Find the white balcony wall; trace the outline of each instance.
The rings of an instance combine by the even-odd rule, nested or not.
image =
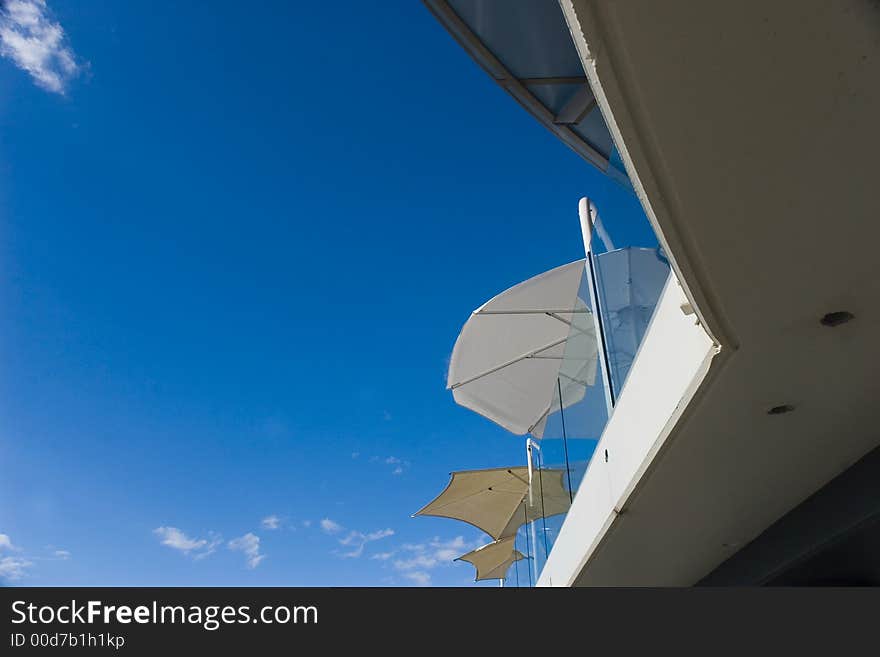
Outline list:
[[[674,276],[670,276],[614,411],[604,431],[560,533],[539,579],[538,586],[571,586],[607,532],[611,531],[619,513],[626,513],[626,501],[649,470],[652,461],[703,379],[717,349],[692,312],[686,315],[687,299]]]

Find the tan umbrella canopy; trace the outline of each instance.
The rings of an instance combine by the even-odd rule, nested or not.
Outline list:
[[[515,549],[515,536],[511,536],[483,546],[457,558],[456,561],[465,561],[471,563],[476,569],[475,581],[494,579],[505,579],[508,570],[513,563],[527,557]]]
[[[443,492],[414,515],[444,517],[464,521],[482,530],[496,540],[514,536],[521,525],[542,517],[548,517],[567,512],[571,503],[570,493],[564,484],[565,471],[560,469],[546,469],[537,471],[538,476],[533,478],[533,493],[531,503],[528,498],[528,470],[526,466],[452,472],[450,480]]]

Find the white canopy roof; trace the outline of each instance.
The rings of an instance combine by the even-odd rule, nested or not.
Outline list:
[[[570,494],[564,485],[565,470],[545,469],[533,478],[532,504],[528,504],[528,471],[526,466],[453,472],[450,481],[442,493],[414,515],[444,517],[464,521],[484,531],[496,540],[513,536],[521,525],[542,517],[548,517],[566,512],[570,505]]]
[[[526,557],[515,548],[515,536],[511,536],[483,546],[457,558],[456,561],[467,561],[476,567],[475,581],[491,579],[504,579],[510,566],[515,562]]]
[[[531,278],[501,293],[473,312],[463,328],[453,348],[447,382],[456,402],[484,416],[519,436],[528,432],[538,438],[542,437],[547,416],[560,409],[557,379],[562,389],[563,406],[567,407],[583,398],[586,386],[594,385],[597,365],[597,343],[593,318],[588,307],[578,295],[585,272],[585,260],[581,259]]]

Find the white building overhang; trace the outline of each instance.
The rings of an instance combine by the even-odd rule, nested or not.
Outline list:
[[[677,404],[655,404],[649,389],[635,384],[658,374],[648,371],[664,316],[672,321],[669,298],[663,301],[540,580],[543,585],[693,585],[777,520],[880,443],[876,420],[880,355],[880,281],[878,260],[880,202],[875,188],[880,136],[875,117],[880,116],[880,7],[860,0],[726,3],[560,1],[593,91],[648,215],[699,318],[722,351],[697,369]],[[669,418],[647,438],[640,433],[653,405],[663,406]],[[854,320],[837,326],[823,325],[822,317],[836,311],[850,312]]]

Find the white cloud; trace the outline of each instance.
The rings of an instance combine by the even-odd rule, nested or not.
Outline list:
[[[9,536],[5,534],[0,533],[0,550],[4,549],[12,551],[17,551],[17,548],[13,544]]]
[[[384,538],[392,536],[395,534],[394,530],[389,528],[376,531],[367,534],[365,538],[367,542],[375,541]]]
[[[429,554],[418,554],[408,559],[399,559],[394,562],[394,567],[399,570],[410,570],[416,568],[426,568],[430,569],[438,565],[438,559]]]
[[[59,550],[54,550],[53,555],[57,558],[61,560],[66,560],[70,559],[72,555],[69,551],[61,549],[57,549]]]
[[[380,540],[394,535],[394,530],[388,528],[370,532],[365,534],[357,531],[351,531],[343,538],[338,540],[340,544],[346,546],[355,546],[351,550],[340,555],[345,558],[359,558],[363,553],[365,547],[368,543]]]
[[[280,528],[281,524],[281,520],[278,516],[273,514],[263,518],[261,521],[261,526],[265,529],[272,530],[276,530]]]
[[[45,0],[6,0],[0,4],[0,55],[9,58],[21,69],[29,73],[37,85],[49,91],[63,94],[68,82],[80,71],[80,67],[66,41],[64,32],[60,24],[51,20]]]
[[[425,586],[430,584],[430,570],[438,567],[452,564],[455,558],[473,549],[479,545],[480,541],[466,541],[463,536],[457,536],[448,540],[442,540],[437,536],[424,543],[410,544],[404,544],[400,547],[410,555],[392,561],[393,568],[409,579],[420,585]]]
[[[369,559],[376,560],[386,561],[393,557],[395,553],[392,551],[390,552],[382,552],[373,554]]]
[[[260,538],[254,534],[249,532],[240,537],[230,540],[227,545],[229,549],[243,552],[246,557],[246,564],[248,568],[253,569],[257,567],[266,556],[260,553]]]
[[[307,528],[311,527],[312,523],[312,521],[310,520],[303,520],[302,523],[303,527]]]
[[[360,457],[360,452],[359,452],[356,451],[351,453],[351,457],[352,459],[356,459]]]
[[[32,566],[32,562],[25,558],[14,556],[5,556],[0,559],[0,578],[8,581],[17,580],[24,576],[26,569]],[[0,533],[0,550],[15,552],[19,551],[18,547],[14,545],[8,535]]]
[[[0,559],[0,579],[13,580],[17,580],[23,577],[27,568],[32,567],[32,562],[20,557],[7,556]]]
[[[192,554],[195,559],[200,559],[209,555],[215,551],[216,546],[220,544],[221,539],[213,536],[207,539],[195,539],[191,538],[178,528],[166,526],[153,529],[153,533],[159,537],[161,544],[181,552],[186,555]]]
[[[399,457],[391,455],[383,458],[377,458],[371,459],[377,461],[381,460],[384,464],[393,466],[391,473],[394,475],[400,475],[410,466],[410,462]]]
[[[412,571],[404,574],[404,576],[412,581],[419,586],[431,586],[431,577],[430,573],[422,571]]]
[[[344,527],[338,523],[328,518],[323,518],[319,524],[322,530],[330,534],[338,533],[344,529]]]
[[[436,538],[429,542],[429,546],[433,550],[433,554],[436,559],[442,561],[451,561],[462,554],[478,546],[473,543],[466,542],[462,536],[457,536],[449,541],[441,541]]]

